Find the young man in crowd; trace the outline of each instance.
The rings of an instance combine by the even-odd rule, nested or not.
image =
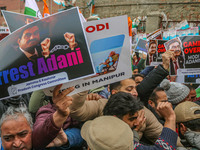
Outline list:
[[[139,85],[142,81],[144,79],[144,75],[139,73],[138,74],[132,75],[133,80],[136,82],[136,85]]]
[[[160,65],[156,68],[142,81],[140,85],[136,86],[135,80],[131,79],[126,79],[115,83],[110,85],[110,90],[112,95],[113,95],[119,92],[124,92],[129,93],[133,96],[138,97],[140,97],[140,99],[143,103],[147,103],[149,95],[152,93],[153,89],[157,87],[164,78],[168,75],[168,71],[166,70],[169,66],[169,59],[171,56],[171,52],[168,52],[163,55],[163,60],[166,60],[162,67],[162,65]],[[79,93],[79,94],[73,96],[73,102],[71,106],[70,107],[71,112],[70,115],[71,117],[80,121],[85,121],[93,119],[99,116],[103,115],[103,109],[106,104],[109,101],[106,99],[101,99],[97,101],[85,101],[85,93]],[[154,142],[158,137],[161,133],[163,127],[158,121],[154,115],[146,108],[144,108],[145,112],[146,119],[145,123],[139,132],[140,138],[141,138],[143,134],[149,141]]]
[[[106,116],[96,118],[92,121],[89,121],[84,124],[82,128],[81,133],[83,137],[86,141],[91,149],[100,150],[121,149],[119,150],[140,149],[150,149],[154,150],[175,149],[178,135],[175,131],[175,114],[170,103],[164,102],[159,103],[157,108],[160,113],[165,117],[166,121],[162,133],[158,139],[153,146],[145,146],[139,143],[137,139],[138,137],[136,132],[134,132],[134,140],[130,128],[134,128],[137,126],[141,127],[144,122],[144,116],[139,112],[143,109],[141,103],[134,97],[131,94],[123,92],[119,92],[111,96],[109,100],[104,109],[104,115]],[[129,130],[126,125],[119,120],[120,119],[125,122],[130,126]],[[141,121],[136,120],[140,116]],[[115,117],[120,118],[115,120]],[[134,141],[134,147],[133,144],[133,139]],[[123,138],[125,135],[125,139]]]
[[[177,105],[175,109],[176,119],[179,136],[181,137],[181,141],[186,148],[194,150],[200,149],[200,133],[200,106],[194,102],[186,101]]]
[[[159,102],[168,102],[168,99],[166,94],[163,88],[161,87],[157,87],[157,89],[156,87],[150,96],[148,102],[149,106],[148,104],[148,109],[151,110],[151,111],[156,117],[161,124],[164,125],[165,121],[162,115],[158,112],[157,107]]]
[[[189,91],[190,93],[190,91],[188,87],[183,84],[175,82],[170,82],[170,81],[166,79],[161,82],[160,87],[162,87],[166,93],[167,94],[168,100],[173,106],[175,108],[177,104],[178,104],[185,101],[190,101]]]

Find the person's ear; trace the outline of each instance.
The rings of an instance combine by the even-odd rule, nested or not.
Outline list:
[[[180,123],[180,131],[183,136],[187,130],[187,127],[182,123]]]
[[[117,92],[118,94],[118,90],[113,89],[111,92],[112,95],[116,94]]]
[[[18,38],[17,43],[20,44],[20,38]]]
[[[155,107],[155,103],[151,100],[148,100],[148,104],[153,108]]]

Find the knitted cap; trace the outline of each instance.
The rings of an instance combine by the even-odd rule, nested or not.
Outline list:
[[[87,143],[91,150],[133,150],[133,133],[130,127],[124,122],[118,118],[113,116],[100,116],[102,117],[98,117],[91,121],[87,121],[83,126],[81,130],[81,134],[83,138]]]
[[[185,99],[188,95],[190,91],[190,89],[186,86],[180,83],[174,82],[170,82],[170,81],[165,79],[165,80],[162,81],[160,85],[163,89],[164,87],[165,92],[166,92],[168,99],[169,102],[173,104],[177,104]]]
[[[200,113],[197,113],[195,114],[196,111],[200,111],[200,105],[197,104],[193,102],[189,101],[184,101],[186,102],[181,103],[176,106],[174,110],[176,115],[176,122],[179,123],[188,121],[196,119],[199,119],[200,117]]]

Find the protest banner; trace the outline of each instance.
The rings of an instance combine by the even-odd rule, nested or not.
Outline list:
[[[11,34],[5,38],[0,42],[0,80],[0,90],[1,88],[0,99],[1,99],[26,93],[36,90],[54,86],[58,84],[64,83],[82,78],[84,78],[95,74],[95,72],[91,58],[91,55],[88,48],[82,23],[81,23],[79,15],[78,8],[73,8],[68,10],[61,12],[40,20],[36,21],[22,27]]]
[[[160,64],[162,64],[162,54],[166,51],[165,48],[164,43],[167,41],[165,40],[149,40],[147,44],[148,50],[146,62],[147,67],[148,66],[156,66]]]
[[[136,52],[140,52],[140,53],[144,52],[147,53],[147,41],[143,39],[139,39],[136,45],[135,50]]]
[[[166,40],[157,40],[157,54],[158,54],[157,58],[157,62],[161,62],[160,63],[162,62],[162,55],[166,50],[164,44],[164,43],[168,41]]]
[[[6,27],[0,26],[0,41],[8,35],[9,35],[9,31],[8,27]]]
[[[146,66],[155,66],[156,64],[158,55],[157,50],[157,40],[150,40],[149,42],[148,40],[147,50],[148,48],[146,62]]]
[[[154,32],[147,34],[147,41],[158,39],[162,39],[162,30],[160,29],[155,30]]]
[[[174,51],[174,56],[175,56],[173,60],[171,58],[170,63],[170,75],[192,75],[199,74],[200,72],[200,36],[181,36],[183,37],[176,38],[169,41],[164,44],[167,51],[168,50]]]
[[[23,26],[28,24],[39,19],[40,18],[37,18],[35,17],[22,14],[9,11],[2,10],[2,13],[5,20],[10,31],[10,33],[11,33],[20,28],[23,27]]]
[[[185,75],[184,78],[184,83],[191,83],[196,84],[200,84],[200,74],[196,75]]]
[[[176,82],[180,83],[191,84],[200,84],[200,74],[195,74],[197,75],[180,75],[176,77]]]
[[[98,63],[98,61],[96,61],[96,69],[102,70],[102,72],[98,73],[92,78],[82,79],[70,82],[66,83],[68,84],[63,84],[62,89],[69,88],[67,87],[73,86],[75,87],[75,91],[70,94],[72,94],[86,90],[99,87],[110,83],[125,79],[131,77],[132,73],[131,68],[130,45],[129,39],[128,41],[126,40],[130,37],[128,37],[128,31],[127,16],[119,16],[121,17],[117,17],[88,22],[84,22],[83,24],[87,30],[91,30],[92,31],[88,33],[86,30],[86,35],[89,43],[94,43],[88,45],[93,47],[93,51],[95,48],[94,46],[97,44],[103,49],[106,50],[103,52],[105,56],[100,57],[100,55],[96,55],[97,57],[95,58],[95,53],[93,52],[92,56],[93,60],[100,59]],[[103,62],[106,63],[106,59],[109,55],[109,49],[112,47],[119,50],[117,51],[120,51],[120,46],[121,48],[121,52],[119,56],[119,61],[109,68],[109,65],[107,68],[102,66],[104,65],[103,64],[99,66],[99,64]],[[44,90],[46,94],[51,96],[54,87],[53,87]],[[13,26],[14,28],[14,24],[10,20],[9,24],[7,20],[8,26]],[[24,20],[25,16],[21,15],[21,20]],[[116,27],[115,23],[121,25],[120,27]],[[10,13],[10,15],[18,15],[16,12],[16,14]],[[109,23],[104,25],[101,24],[105,22]],[[13,16],[12,19],[17,18],[17,16]],[[116,66],[117,66],[116,70],[114,70],[115,65]],[[123,39],[124,37],[124,42],[123,43]],[[108,49],[107,53],[106,49]],[[106,42],[109,41],[110,43]],[[93,39],[98,39],[96,40]],[[115,42],[120,42],[118,43]]]
[[[83,24],[85,28],[87,40],[89,45],[92,56],[97,74],[91,77],[84,79],[77,80],[63,85],[62,90],[72,86],[76,89],[70,94],[74,94],[83,91],[96,88],[105,85],[125,79],[130,78],[132,74],[131,65],[130,49],[131,49],[130,45],[130,41],[128,31],[128,27],[127,16],[121,16],[117,17],[109,18],[87,22]],[[50,87],[52,88],[44,89],[45,94],[51,97],[54,87]]]

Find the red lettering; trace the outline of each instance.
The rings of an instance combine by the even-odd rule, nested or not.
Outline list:
[[[192,41],[194,42],[188,41],[190,42],[184,42],[183,45],[185,47],[189,47],[200,46],[200,41]]]
[[[100,31],[104,29],[105,27],[106,26],[102,24],[98,24],[97,26],[96,24],[97,30],[98,31]]]
[[[95,27],[93,26],[89,26],[85,29],[87,30],[85,31],[90,33],[95,31]]]
[[[158,48],[158,53],[162,53],[166,51],[165,48],[160,48],[159,50]]]
[[[164,48],[164,44],[158,44],[158,48]]]
[[[106,23],[106,29],[109,29],[109,25],[110,24]]]
[[[187,47],[187,42],[184,42],[183,45],[185,47]]]
[[[95,26],[89,26],[86,28],[86,32],[91,33],[95,31],[96,30],[97,31],[101,31],[105,29],[109,29],[109,24],[107,23],[104,24],[106,25],[102,24],[98,24]]]
[[[188,49],[186,49],[188,48],[184,49],[184,53],[187,54],[189,53]]]
[[[188,48],[184,49],[184,52],[185,54],[192,53],[190,54],[195,53],[199,53],[200,51],[200,47],[194,47],[192,48]]]

